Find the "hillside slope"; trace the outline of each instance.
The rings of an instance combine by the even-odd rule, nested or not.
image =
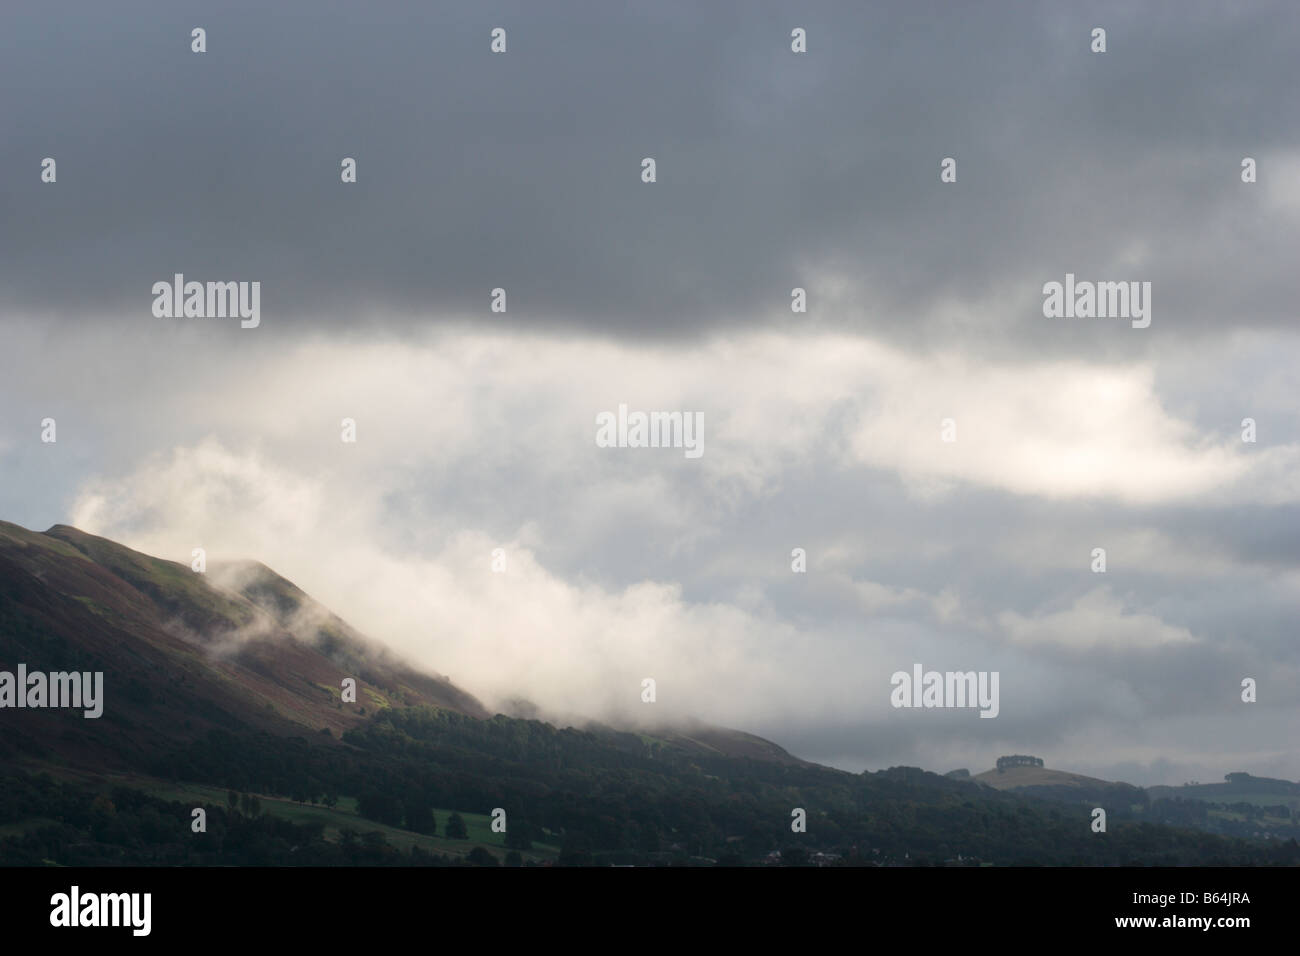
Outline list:
[[[1147,804],[1147,795],[1143,789],[1126,783],[1102,780],[1080,774],[1040,767],[1018,766],[1000,770],[994,769],[970,777],[974,782],[1021,796],[1075,804],[1083,803],[1112,807],[1126,807]]]
[[[1115,786],[1112,782],[1075,773],[1041,767],[1012,767],[1001,771],[994,769],[975,775],[971,779],[999,790],[1015,790],[1033,787],[1053,787],[1079,789]]]
[[[105,704],[102,718],[86,720],[79,711],[14,709],[4,711],[6,733],[0,736],[0,756],[18,753],[88,766],[130,766],[169,743],[198,737],[211,729],[255,730],[284,735],[318,734],[328,727],[333,738],[364,720],[361,707],[434,706],[477,717],[489,716],[480,703],[448,681],[421,674],[370,644],[288,582],[258,564],[234,568],[240,587],[218,587],[215,574],[199,574],[184,565],[144,555],[116,543],[59,524],[42,534],[0,521],[0,670],[13,671],[20,662],[30,671],[103,671]],[[343,706],[339,689],[345,676],[357,679],[357,705]]]

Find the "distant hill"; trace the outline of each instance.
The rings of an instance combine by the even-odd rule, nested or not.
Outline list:
[[[1141,788],[1043,767],[1020,766],[988,771],[973,778],[977,783],[1018,796],[1078,806],[1098,806],[1106,808],[1111,818],[1141,820],[1168,825],[1192,827],[1212,834],[1283,841],[1300,838],[1300,784],[1241,773],[1228,774],[1225,783]]]
[[[776,744],[763,738],[740,731],[710,725],[697,721],[689,721],[677,726],[657,728],[651,731],[652,735],[689,753],[761,760],[794,766],[817,766],[792,755]]]
[[[1147,803],[1147,796],[1141,788],[1125,783],[1107,781],[1074,773],[1042,767],[1016,766],[1000,770],[994,769],[972,776],[971,780],[1000,791],[1012,792],[1024,796],[1073,803],[1088,803],[1099,806],[1124,807]]]
[[[1245,773],[1230,773],[1224,782],[1209,784],[1190,784],[1179,786],[1158,786],[1147,788],[1151,799],[1194,800],[1222,804],[1247,803],[1268,806],[1284,805],[1293,810],[1300,810],[1300,784],[1282,779],[1258,777]]]
[[[730,757],[762,760],[784,765],[817,766],[793,755],[772,741],[738,730],[723,727],[688,718],[669,723],[607,723],[572,713],[547,713],[527,699],[513,698],[502,703],[502,713],[513,718],[548,722],[557,726],[568,727],[599,733],[636,734],[648,745],[671,747],[684,753],[712,757]]]
[[[1156,786],[1141,788],[1124,783],[1107,781],[1070,772],[1041,767],[1012,767],[1002,771],[990,770],[974,776],[972,780],[998,790],[1033,796],[1073,801],[1096,794],[1144,793],[1147,800],[1191,800],[1217,804],[1250,803],[1266,806],[1285,806],[1300,810],[1300,784],[1282,779],[1258,777],[1242,772],[1228,774],[1225,782],[1210,784],[1187,784],[1180,786]]]
[[[1073,789],[1081,789],[1112,786],[1111,782],[1074,773],[1042,767],[1013,767],[1003,771],[991,770],[975,775],[971,779],[999,790],[1012,790],[1030,787],[1055,787]]]

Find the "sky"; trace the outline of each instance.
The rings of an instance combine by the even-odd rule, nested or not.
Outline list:
[[[857,771],[901,765],[984,771],[1003,753],[1033,753],[1049,766],[1142,785],[1217,781],[1233,770],[1300,780],[1300,442],[1294,253],[1300,221],[1300,17],[1289,3],[565,3],[47,4],[0,8],[0,518],[40,530],[63,522],[166,558],[260,559],[368,634],[497,706],[522,696],[558,718],[702,719],[764,735],[802,757]],[[913,669],[999,673],[999,714],[891,706],[891,676]],[[180,273],[188,280],[260,282],[260,320],[155,316],[153,286]],[[701,414],[704,452],[598,445],[596,418],[619,409]],[[1044,284],[1077,280],[1150,283],[1148,327],[1118,317],[1046,317]],[[807,312],[792,312],[792,289],[806,290]]]

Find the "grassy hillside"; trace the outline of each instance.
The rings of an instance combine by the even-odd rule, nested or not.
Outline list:
[[[103,671],[108,702],[102,718],[86,721],[79,712],[15,709],[4,713],[6,733],[0,736],[0,759],[22,756],[102,769],[134,767],[178,740],[194,739],[214,729],[292,734],[329,732],[333,739],[366,719],[362,709],[389,706],[438,706],[484,718],[488,713],[477,701],[445,680],[421,674],[360,638],[342,621],[315,605],[284,579],[253,569],[241,579],[249,594],[217,585],[212,575],[196,573],[187,566],[146,556],[110,541],[58,525],[43,535],[0,521],[0,668],[11,670],[21,662],[31,671]],[[357,680],[357,704],[341,702],[341,682],[347,676]],[[292,596],[293,605],[269,603],[273,595]]]
[[[1010,767],[1001,771],[993,769],[969,778],[998,790],[1010,790],[1033,787],[1056,787],[1074,789],[1087,789],[1115,786],[1112,782],[1073,773],[1041,767]]]
[[[1232,779],[1212,784],[1190,784],[1176,787],[1162,786],[1148,788],[1148,792],[1153,799],[1195,800],[1219,804],[1245,803],[1260,806],[1284,806],[1293,811],[1300,811],[1300,783],[1277,779],[1256,777],[1248,774],[1232,774]]]
[[[254,794],[260,798],[261,812],[301,825],[320,824],[327,840],[337,841],[344,829],[362,833],[379,832],[389,844],[406,853],[415,845],[428,852],[457,857],[467,856],[475,847],[483,847],[500,860],[504,860],[507,850],[504,834],[492,832],[490,815],[459,812],[467,827],[467,838],[459,839],[419,833],[365,819],[357,814],[355,797],[342,797],[334,807],[300,804],[285,797],[268,794]],[[177,784],[146,777],[122,775],[107,778],[102,786],[128,786],[169,801],[191,806],[226,806],[228,791],[220,788],[196,784]],[[534,862],[553,861],[559,854],[558,845],[534,842],[531,848],[520,852],[524,860]],[[444,827],[454,810],[447,808],[431,808],[440,828]]]

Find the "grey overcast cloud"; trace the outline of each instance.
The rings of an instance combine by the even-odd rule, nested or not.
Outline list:
[[[39,530],[63,522],[166,558],[259,559],[370,635],[498,707],[522,696],[557,718],[642,716],[641,679],[656,679],[658,716],[693,717],[766,736],[804,759],[851,768],[988,769],[999,754],[1027,753],[1076,772],[1143,785],[1219,779],[1228,771],[1300,779],[1300,436],[1296,250],[1300,217],[1300,20],[1292,3],[801,3],[565,3],[313,3],[308,12],[268,3],[66,3],[0,7],[0,518]],[[1000,673],[1000,713],[891,707],[891,674],[924,669]],[[596,417],[620,409],[700,412],[704,452],[598,446]],[[260,281],[260,322],[155,315],[155,282]],[[1148,319],[1045,316],[1046,283],[1149,282]],[[491,56],[486,30],[508,22],[509,55]],[[196,23],[207,29],[208,53],[195,58],[187,40]],[[790,54],[794,26],[807,29],[808,55]],[[1104,55],[1088,48],[1094,26],[1108,31]],[[340,182],[343,158],[356,159],[356,183]],[[340,442],[340,420],[356,421],[356,442]],[[43,158],[57,160],[57,182],[41,181]],[[1258,701],[1242,702],[1243,679],[1258,681]]]

